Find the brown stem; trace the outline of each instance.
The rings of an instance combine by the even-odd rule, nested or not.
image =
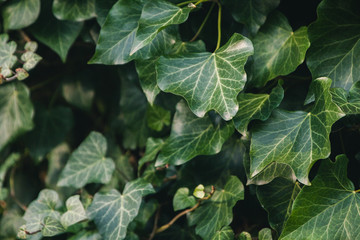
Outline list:
[[[150,235],[148,240],[152,240],[154,237],[156,233],[156,231],[158,227],[158,222],[160,214],[160,206],[157,211],[155,216],[153,229]]]
[[[31,42],[31,40],[29,36],[22,30],[19,30],[19,32],[22,38],[27,42]]]

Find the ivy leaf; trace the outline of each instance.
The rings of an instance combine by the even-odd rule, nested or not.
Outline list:
[[[359,194],[355,191],[352,183],[347,177],[347,166],[348,160],[344,155],[340,155],[336,159],[335,163],[328,160],[324,160],[321,165],[318,174],[312,182],[312,186],[305,186],[301,191],[295,201],[293,207],[291,214],[280,237],[280,239],[328,239],[356,239],[360,234],[358,226],[360,219],[359,211],[360,203]]]
[[[62,107],[57,107],[49,109],[45,109],[43,106],[39,106],[36,108],[34,121],[35,123],[35,128],[27,135],[25,140],[26,144],[29,149],[31,156],[38,162],[52,149],[62,142],[65,138],[68,133],[71,129],[73,124],[73,116],[70,108]],[[51,136],[49,139],[49,135]]]
[[[156,161],[156,166],[161,166],[165,164],[171,164],[180,165],[199,155],[211,155],[220,152],[221,148],[224,143],[233,133],[233,128],[230,123],[223,127],[213,125],[209,117],[197,118],[190,110],[184,101],[180,101],[176,107],[176,111],[172,125],[172,128],[170,136],[164,145]]]
[[[122,196],[118,191],[114,189],[107,193],[98,193],[96,194],[92,203],[88,209],[88,214],[90,218],[94,220],[101,234],[106,239],[119,240],[125,238],[127,226],[137,216],[140,206],[142,197],[154,192],[154,190],[150,184],[141,179],[137,179],[137,180],[127,183],[125,187]]]
[[[267,228],[264,228],[260,230],[258,235],[258,239],[261,240],[273,240],[272,236],[271,229]]]
[[[18,153],[13,153],[8,157],[7,157],[5,161],[1,163],[0,168],[0,201],[4,201],[6,198],[8,193],[7,189],[4,189],[3,186],[5,179],[6,174],[9,168],[10,168],[15,165],[16,162],[20,159],[21,155]]]
[[[241,232],[239,236],[238,235],[238,240],[252,240],[251,234],[247,232]]]
[[[33,106],[30,99],[30,94],[28,88],[23,84],[19,82],[13,82],[0,87],[0,133],[0,150],[2,150],[7,144],[13,140],[18,136],[32,129],[33,125],[32,119],[34,114]]]
[[[156,105],[151,105],[153,106],[149,106],[147,112],[147,123],[149,127],[150,128],[156,131],[160,131],[162,130],[164,126],[168,126],[170,125],[171,115],[170,111],[166,110],[161,107]]]
[[[115,168],[115,165],[112,159],[104,157],[106,153],[107,147],[107,143],[105,137],[101,134],[97,132],[91,132],[88,136],[72,154],[62,173],[58,182],[58,186],[71,186],[76,188],[80,188],[84,186],[89,183],[106,183],[110,181],[113,172]]]
[[[273,162],[284,163],[290,165],[299,181],[305,184],[309,184],[308,175],[311,167],[317,160],[327,158],[330,154],[330,145],[329,136],[332,124],[334,123],[344,115],[338,106],[332,102],[330,91],[331,80],[327,78],[318,78],[312,82],[310,87],[315,95],[316,101],[310,112],[299,111],[291,112],[283,110],[275,110],[272,115],[266,122],[258,124],[253,132],[250,149],[250,155],[251,159],[250,172],[251,177],[255,176],[267,166]]]
[[[272,111],[279,106],[284,96],[284,92],[280,84],[274,88],[270,94],[262,94],[242,93],[238,95],[238,99],[239,109],[233,120],[235,127],[242,135],[246,135],[248,124],[253,120],[258,119],[264,121],[268,119]]]
[[[58,219],[55,219],[51,217],[48,216],[44,218],[43,228],[41,232],[44,237],[50,237],[58,235],[64,233],[65,231],[64,227],[63,227]]]
[[[180,24],[186,21],[192,8],[188,7],[181,8],[166,1],[162,0],[147,1],[142,10],[141,16],[139,20],[139,24],[131,50],[130,55],[132,55],[139,50],[150,43],[156,36],[158,32],[159,32],[166,27],[171,25]]]
[[[138,166],[138,170],[140,170],[145,163],[150,162],[155,160],[157,155],[160,151],[162,148],[164,144],[164,139],[148,138],[146,144],[146,150],[144,155],[139,161]]]
[[[52,8],[52,10],[56,18],[60,20],[81,21],[87,20],[92,18],[96,16],[95,11],[95,0],[54,0]]]
[[[161,90],[182,96],[186,99],[192,111],[199,117],[203,117],[207,111],[214,109],[226,120],[231,120],[238,110],[238,106],[236,102],[236,97],[243,88],[246,80],[246,74],[244,70],[244,65],[247,59],[253,52],[252,43],[247,39],[239,34],[235,33],[228,42],[228,43],[219,49],[214,53],[195,53],[185,54],[180,57],[161,57],[157,65],[158,85]]]
[[[348,115],[355,114],[360,114],[360,81],[354,83],[349,92],[341,88],[332,88],[331,91],[332,96],[333,100],[342,110],[342,111]]]
[[[176,192],[173,199],[173,205],[174,211],[176,211],[184,209],[189,207],[193,207],[196,203],[194,196],[190,195],[189,194],[189,189],[187,188],[179,188]]]
[[[12,1],[8,1],[2,8],[2,14],[4,26],[5,31],[24,28],[34,23],[38,17],[40,12],[40,0],[14,0]]]
[[[228,178],[225,186],[221,187],[216,186],[216,190],[213,196],[207,201],[202,203],[200,207],[198,208],[190,215],[189,222],[190,225],[196,225],[196,233],[204,239],[211,239],[215,235],[216,231],[220,230],[222,227],[227,226],[231,223],[233,218],[232,209],[237,201],[244,199],[244,188],[240,180],[236,176],[232,176]]]
[[[47,216],[58,220],[60,219],[60,212],[56,210],[61,207],[61,203],[58,196],[58,195],[55,191],[47,189],[43,189],[39,194],[38,198],[31,203],[27,209],[23,218],[26,222],[26,231],[31,232],[37,232],[43,228],[44,220]]]
[[[117,1],[118,0],[106,0],[108,1],[100,0],[95,0],[95,12],[97,16],[97,20],[100,26],[102,26],[104,23],[109,12],[112,7]]]
[[[319,4],[317,12],[318,16],[318,20],[309,26],[309,36],[311,44],[307,57],[307,64],[312,74],[313,78],[322,77],[326,76],[333,79],[332,87],[339,87],[348,90],[354,83],[360,79],[360,70],[358,67],[360,63],[360,17],[358,13],[360,6],[360,2],[355,0],[345,0],[341,1],[331,0],[324,0]]]
[[[228,6],[232,13],[233,18],[238,22],[245,24],[246,27],[253,37],[258,31],[261,25],[263,25],[266,20],[268,14],[276,8],[279,4],[281,0],[226,0],[225,3]]]
[[[14,57],[15,50],[16,52],[17,45],[14,41],[8,42],[9,38],[8,34],[0,34],[0,67],[6,69],[12,68],[13,66],[17,61],[17,57],[15,55]],[[1,70],[0,68],[0,72],[1,74]]]
[[[88,231],[84,230],[77,233],[72,237],[68,239],[71,240],[100,240],[102,239],[100,234],[98,232],[92,231]]]
[[[263,208],[268,212],[268,216],[269,222],[271,227],[276,230],[280,234],[282,231],[283,227],[287,220],[290,215],[293,203],[301,189],[299,183],[291,181],[287,179],[281,178],[277,178],[270,183],[262,186],[258,186],[256,190],[257,197]]]
[[[80,196],[78,194],[67,199],[66,204],[67,211],[62,215],[60,221],[62,225],[65,229],[74,224],[84,220],[87,219],[86,213],[84,208],[80,200]]]
[[[227,226],[223,228],[215,233],[215,235],[210,239],[213,240],[234,240],[234,233],[232,229],[230,228],[232,227]]]
[[[302,27],[293,33],[293,31],[285,16],[278,12],[276,12],[269,16],[267,21],[261,28],[259,32],[255,37],[253,41],[254,45],[254,50],[253,63],[251,67],[251,71],[252,75],[249,80],[249,85],[257,87],[263,87],[266,83],[268,81],[280,75],[286,75],[294,71],[304,60],[306,52],[310,45],[307,33],[307,27]]]

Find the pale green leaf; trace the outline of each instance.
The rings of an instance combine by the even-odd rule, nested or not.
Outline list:
[[[348,115],[355,114],[360,114],[360,81],[354,83],[349,92],[341,88],[332,88],[331,91],[332,96],[333,100],[342,110],[342,111]]]
[[[311,167],[317,160],[327,158],[330,154],[330,146],[329,135],[331,131],[331,126],[339,119],[345,115],[337,105],[332,102],[332,98],[330,92],[331,80],[327,78],[320,78],[313,81],[310,87],[315,95],[316,101],[309,112],[300,111],[290,112],[283,110],[275,110],[272,115],[266,122],[258,124],[254,129],[251,140],[250,155],[251,159],[250,170],[250,176],[252,177],[256,175],[273,162],[288,164],[293,170],[298,180],[305,184],[309,184],[308,175]]]
[[[1,68],[8,69],[12,67],[16,62],[18,57],[14,56],[15,50],[16,52],[17,45],[14,41],[8,42],[9,38],[8,34],[0,34],[0,68]],[[0,73],[1,73],[1,69],[0,69]]]
[[[360,198],[358,193],[354,191],[354,185],[347,177],[347,158],[343,155],[337,157],[335,163],[329,160],[324,160],[321,165],[318,174],[312,182],[312,186],[305,186],[301,191],[295,201],[293,207],[291,214],[279,239],[289,239],[293,240],[302,239],[358,239],[360,235],[360,227],[359,229],[360,217],[359,211],[360,205]]]
[[[153,0],[151,1],[147,1],[142,10],[141,16],[139,20],[139,24],[131,50],[130,55],[132,55],[139,50],[150,43],[156,36],[158,32],[159,32],[166,27],[171,25],[180,24],[186,21],[192,8],[188,7],[181,8],[166,1],[162,0]]]
[[[10,168],[14,166],[16,162],[20,159],[21,155],[18,153],[13,153],[9,156],[8,156],[4,162],[0,162],[0,201],[2,201],[6,199],[8,191],[6,190],[8,189],[4,189],[3,186],[5,180],[6,174]]]
[[[230,228],[232,227],[227,226],[223,228],[215,233],[215,235],[210,239],[213,240],[234,240],[234,233],[232,229]]]
[[[54,0],[52,8],[54,14],[56,18],[60,20],[81,21],[87,20],[96,16],[95,11],[95,0]]]
[[[95,0],[95,11],[97,16],[97,20],[100,26],[101,24],[101,27],[104,23],[109,12],[112,7],[117,1],[118,0],[105,0],[107,1],[101,0]]]
[[[223,187],[219,186],[215,186],[216,190],[214,194],[210,199],[202,203],[199,208],[192,212],[189,218],[189,225],[196,225],[196,233],[204,239],[211,239],[215,235],[216,231],[220,230],[222,227],[227,226],[232,222],[233,216],[232,209],[237,201],[244,199],[244,188],[240,180],[236,176],[231,176]]]
[[[193,53],[185,54],[180,57],[160,57],[157,67],[158,84],[161,90],[182,96],[186,99],[192,111],[199,117],[203,117],[207,111],[214,109],[226,120],[230,120],[237,113],[238,109],[236,98],[239,92],[243,89],[246,79],[246,75],[244,69],[244,65],[247,59],[253,52],[251,41],[239,34],[235,33],[228,42],[228,43],[219,49],[214,53]]]
[[[360,77],[360,16],[358,12],[360,8],[360,2],[356,0],[324,0],[319,5],[317,10],[318,16],[318,20],[309,26],[309,36],[311,44],[307,57],[307,64],[312,74],[313,78],[322,77],[326,76],[333,79],[332,87],[340,87],[348,91],[355,81],[359,81]]]
[[[164,140],[163,139],[149,138],[148,137],[146,144],[146,150],[144,155],[139,161],[138,166],[138,170],[140,170],[145,163],[150,162],[155,160],[157,155],[160,151],[162,148],[164,144]]]
[[[113,172],[115,168],[115,165],[112,159],[105,157],[106,152],[107,148],[107,144],[106,140],[100,133],[96,132],[91,132],[89,135],[81,144],[72,154],[62,173],[58,182],[58,186],[71,186],[76,188],[80,188],[84,186],[89,183],[106,183],[110,181]]]
[[[252,240],[252,238],[250,234],[251,233],[245,232],[241,232],[239,236],[238,235],[238,240]]]
[[[193,207],[196,203],[194,196],[189,195],[189,189],[187,188],[179,188],[176,192],[173,199],[173,205],[174,211],[176,211],[191,207]]]
[[[291,213],[292,206],[294,201],[301,189],[298,182],[294,182],[287,179],[281,178],[277,178],[270,183],[262,186],[258,186],[256,190],[257,197],[262,206],[268,213],[268,217],[270,226],[274,229],[280,234],[282,231],[283,227]]]
[[[68,239],[70,240],[102,240],[101,236],[98,232],[90,231],[83,230],[83,231],[76,233],[77,234],[70,238]]]
[[[23,84],[19,82],[13,82],[0,87],[0,150],[6,145],[20,135],[32,129],[33,125],[32,119],[34,114],[33,106],[30,99],[30,94],[28,88]]]
[[[86,213],[84,208],[80,200],[80,196],[79,195],[75,195],[66,200],[66,205],[67,211],[61,216],[60,221],[62,225],[65,229],[74,224],[87,219]]]
[[[40,12],[40,0],[13,0],[7,2],[2,8],[2,14],[4,26],[5,30],[18,29],[24,28],[34,23],[38,17]]]
[[[200,199],[204,197],[205,197],[205,189],[203,185],[201,184],[200,184],[194,189],[193,196],[197,197],[195,198],[200,198]]]
[[[308,38],[306,27],[302,27],[294,32],[293,31],[285,16],[278,12],[276,12],[269,16],[269,17],[253,40],[254,46],[253,64],[251,66],[251,71],[252,75],[250,75],[249,83],[251,86],[260,87],[264,86],[266,82],[280,75],[286,75],[292,72],[304,61],[306,52],[310,45]]]
[[[173,120],[171,133],[169,138],[166,141],[156,161],[156,166],[160,166],[166,164],[171,164],[180,165],[199,155],[211,155],[219,153],[224,143],[232,134],[234,130],[232,124],[227,124],[223,126],[218,125],[214,127],[209,117],[197,118],[190,110],[184,101],[180,101],[176,107],[176,112]]]
[[[273,240],[272,236],[271,229],[267,228],[263,228],[265,229],[260,230],[258,235],[258,239],[261,240]]]
[[[148,127],[156,131],[160,131],[162,130],[164,126],[168,126],[170,125],[171,115],[170,111],[167,110],[161,107],[156,105],[151,105],[153,106],[149,106],[147,112],[147,123]]]
[[[50,237],[58,235],[64,233],[65,231],[64,227],[62,225],[58,219],[55,219],[49,216],[48,216],[44,218],[43,227],[41,232],[44,237]]]
[[[242,135],[246,135],[248,124],[253,120],[258,119],[264,121],[268,119],[272,111],[279,106],[283,98],[284,94],[283,88],[279,85],[274,88],[270,94],[262,94],[242,93],[238,95],[238,99],[239,109],[233,120],[235,127]]]
[[[88,214],[90,218],[94,220],[101,234],[106,239],[118,240],[125,239],[127,227],[131,221],[135,218],[138,213],[143,196],[147,195],[154,192],[154,190],[150,184],[141,179],[137,179],[137,180],[127,183],[122,194],[114,189],[107,193],[98,193],[96,194],[92,203],[88,209]]]

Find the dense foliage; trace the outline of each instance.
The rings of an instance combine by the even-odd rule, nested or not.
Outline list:
[[[134,240],[147,239],[263,240],[278,239],[327,239],[331,240],[360,239],[360,168],[360,0],[308,0],[304,1],[254,0],[0,0],[1,16],[0,55],[0,239]]]

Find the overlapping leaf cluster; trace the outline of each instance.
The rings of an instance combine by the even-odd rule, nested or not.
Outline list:
[[[356,0],[319,0],[313,21],[295,27],[288,12],[284,11],[285,0],[198,0],[191,1],[161,0],[1,0],[0,72],[0,106],[0,238],[41,239],[45,237],[74,240],[95,239],[115,240],[128,239],[219,239],[223,240],[248,239],[353,239],[360,238],[360,202],[357,173],[360,102],[360,2]],[[18,82],[28,77],[27,71],[37,66],[26,82]],[[347,134],[349,146],[345,146],[342,134]],[[38,44],[44,60],[36,52]]]

